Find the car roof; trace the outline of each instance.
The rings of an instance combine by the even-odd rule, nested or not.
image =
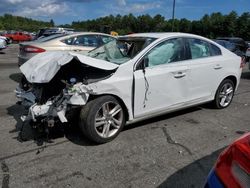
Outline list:
[[[143,37],[156,38],[160,39],[161,38],[176,37],[195,37],[204,38],[204,37],[192,34],[187,33],[175,32],[160,32],[158,33],[137,33],[126,35],[126,37]]]
[[[89,35],[90,33],[90,35],[94,34],[97,35],[95,34],[100,35],[102,35],[111,36],[111,35],[103,33],[97,32],[75,32],[71,34],[69,34],[69,36],[73,35],[77,35],[81,34],[86,35],[84,34]]]
[[[217,42],[221,42],[233,44],[233,43],[227,40],[219,39],[214,39],[213,41]]]
[[[236,37],[219,37],[216,39],[229,40],[233,40],[244,41],[242,38]]]
[[[115,38],[116,37],[107,34],[95,32],[75,32],[73,33],[72,33],[60,36],[61,37],[52,38],[51,40],[47,41],[45,41],[45,43],[48,42],[60,40],[66,39],[68,38],[77,36],[82,35],[99,35],[111,37]]]

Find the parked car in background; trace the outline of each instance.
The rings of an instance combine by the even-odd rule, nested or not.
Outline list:
[[[239,47],[238,49],[235,44],[230,42],[226,40],[221,40],[215,39],[214,41],[226,48],[231,51],[237,55],[241,57],[245,56],[245,52],[244,54],[240,49],[239,51]]]
[[[6,40],[0,38],[0,50],[2,50],[6,48],[7,47],[7,43]]]
[[[207,181],[204,188],[249,188],[250,186],[250,133],[247,133],[234,142],[223,151],[220,155],[214,167],[211,171],[207,179]]]
[[[247,43],[241,38],[237,37],[220,37],[216,39],[219,40],[226,40],[234,44],[235,44],[235,45],[244,55],[245,56],[246,51],[248,47]]]
[[[47,51],[61,51],[59,50],[68,51],[73,51],[78,52],[83,51],[87,52],[91,50],[115,39],[113,36],[101,33],[87,32],[78,32],[80,33],[68,34],[57,34],[53,35],[30,42],[24,43],[19,44],[20,47],[19,50],[18,60],[19,58],[18,65],[20,66],[32,57],[40,53]]]
[[[46,37],[56,34],[70,34],[74,32],[75,30],[71,28],[66,28],[55,27],[51,28],[44,28],[39,30],[36,36],[36,39],[38,39],[42,37]]]
[[[212,102],[213,106],[219,109],[228,107],[232,101],[235,91],[239,85],[242,68],[241,58],[233,53],[210,40],[200,36],[182,33],[144,33],[140,34],[133,34],[121,37],[91,51],[85,55],[74,52],[57,51],[38,54],[19,68],[31,85],[26,90],[18,87],[16,93],[22,105],[29,109],[29,114],[23,117],[24,124],[36,122],[35,125],[44,129],[48,124],[51,128],[56,121],[67,122],[69,114],[76,108],[80,109],[79,125],[84,134],[91,140],[97,143],[103,143],[113,140],[120,132],[126,123],[130,123],[173,111],[208,102]],[[77,37],[68,36],[63,39],[63,43],[69,43],[86,44],[83,36],[79,41]]]
[[[1,39],[5,40],[7,44],[11,44],[12,42],[13,41],[9,38],[4,36],[0,36],[0,40]]]
[[[249,62],[249,70],[250,68],[250,41],[247,41],[248,47],[246,51],[246,61]]]
[[[2,35],[9,38],[10,40],[11,38],[11,41],[21,42],[24,41],[28,41],[32,40],[32,36],[27,33],[21,32],[17,32],[13,33],[9,33]]]

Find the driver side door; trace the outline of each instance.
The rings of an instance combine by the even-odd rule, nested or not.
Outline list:
[[[185,46],[182,38],[176,38],[164,41],[152,48],[142,59],[137,65],[137,67],[134,73],[135,88],[134,89],[134,117],[139,118],[144,116],[156,114],[163,111],[182,105],[187,101],[188,93],[188,80],[189,72],[185,56]]]

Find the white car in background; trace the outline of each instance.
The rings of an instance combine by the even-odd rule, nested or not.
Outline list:
[[[6,48],[7,47],[7,43],[5,39],[0,38],[0,50],[2,50]]]
[[[249,70],[250,68],[250,41],[245,42],[248,44],[248,47],[246,51],[246,60],[249,64]]]
[[[214,42],[206,38],[196,35],[180,33],[142,33],[120,37],[84,55],[70,52],[49,52],[37,55],[20,67],[21,71],[30,83],[30,88],[25,90],[19,87],[16,89],[16,93],[22,104],[29,108],[29,112],[21,118],[26,122],[35,122],[36,126],[53,126],[55,121],[67,122],[69,113],[75,108],[80,108],[79,125],[86,136],[91,140],[97,143],[105,143],[115,138],[126,124],[156,116],[173,111],[208,102],[212,102],[215,107],[220,109],[228,107],[232,101],[235,91],[239,84],[243,64],[240,57]]]

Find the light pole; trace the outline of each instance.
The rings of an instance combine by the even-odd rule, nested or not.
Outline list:
[[[173,5],[172,18],[172,33],[174,30],[174,26],[175,12],[175,0],[173,0]]]

